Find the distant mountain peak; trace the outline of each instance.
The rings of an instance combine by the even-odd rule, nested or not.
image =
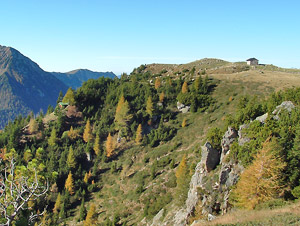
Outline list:
[[[69,72],[63,73],[52,72],[53,75],[57,78],[63,82],[68,86],[73,88],[76,89],[82,85],[83,83],[89,79],[97,79],[100,77],[106,77],[114,79],[116,76],[113,72],[97,72],[86,69],[77,69]]]
[[[50,73],[43,70],[37,64],[27,57],[23,55],[17,50],[11,47],[0,46],[0,128],[4,126],[9,120],[13,120],[18,114],[26,115],[32,111],[36,113],[42,110],[45,112],[50,104],[55,105],[60,90],[64,92],[67,90],[67,86]]]

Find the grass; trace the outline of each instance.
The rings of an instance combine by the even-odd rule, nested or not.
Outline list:
[[[225,116],[235,111],[238,100],[241,96],[246,94],[253,95],[258,95],[263,99],[275,90],[288,88],[296,86],[300,86],[300,76],[293,72],[265,70],[261,68],[252,69],[234,73],[230,73],[229,67],[236,65],[231,63],[222,61],[207,60],[205,61],[197,61],[190,64],[191,67],[195,66],[210,68],[211,72],[217,72],[214,74],[209,74],[209,77],[219,82],[212,95],[216,102],[214,106],[210,108],[205,112],[178,114],[175,120],[172,120],[171,124],[178,129],[176,136],[171,140],[162,144],[155,148],[136,146],[133,142],[128,144],[120,156],[115,161],[120,168],[120,171],[114,172],[108,170],[98,176],[98,180],[101,185],[101,190],[92,194],[92,199],[89,201],[97,204],[99,216],[98,221],[103,222],[107,217],[111,217],[117,214],[122,218],[122,222],[126,221],[130,225],[140,222],[144,217],[143,213],[147,198],[151,200],[153,207],[153,214],[162,208],[166,208],[166,215],[172,215],[172,210],[176,209],[174,196],[175,190],[174,184],[176,167],[181,160],[183,154],[187,154],[188,162],[188,167],[199,162],[200,158],[200,147],[205,141],[206,132],[212,127],[216,126],[225,130]],[[234,225],[238,224],[243,225],[262,225],[261,222],[271,225],[273,220],[278,223],[272,225],[283,225],[287,222],[291,223],[299,221],[297,214],[299,205],[293,209],[292,206],[276,210],[246,211],[237,211],[219,218],[215,221],[208,224],[214,225],[221,224]],[[165,69],[164,75],[171,74],[176,71],[183,71],[188,65],[152,65],[147,68],[159,73]],[[183,118],[187,118],[187,126],[183,129],[181,125]],[[99,168],[104,169],[110,166],[106,163],[100,163]],[[154,178],[151,177],[151,171],[154,164],[156,165]],[[175,168],[171,168],[169,163],[173,159]],[[171,195],[165,200],[162,198],[164,194]],[[243,68],[245,63],[238,63],[237,65]],[[143,187],[143,191],[139,191],[139,186]],[[153,201],[156,197],[158,204]],[[152,215],[148,217],[149,221],[153,216]],[[208,225],[207,221],[204,225]],[[223,71],[227,72],[222,74]]]
[[[241,226],[252,225],[265,225],[263,226],[272,225],[277,225],[275,226],[284,225],[300,225],[300,202],[299,202],[278,208],[273,209],[253,210],[249,211],[243,210],[236,210],[229,213],[223,216],[218,217],[214,220],[210,222],[204,222],[196,224],[195,226],[199,226],[226,225],[237,225]]]

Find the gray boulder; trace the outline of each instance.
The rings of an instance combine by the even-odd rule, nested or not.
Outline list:
[[[204,167],[208,173],[209,172],[216,168],[216,167],[219,163],[220,159],[220,154],[218,150],[215,150],[209,142],[207,142],[201,147],[202,151],[202,155],[201,162],[204,166]]]

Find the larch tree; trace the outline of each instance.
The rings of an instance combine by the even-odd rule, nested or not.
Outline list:
[[[278,144],[275,138],[272,139],[268,138],[263,145],[262,149],[257,153],[251,165],[241,174],[240,179],[237,184],[236,189],[232,193],[233,201],[234,199],[236,205],[248,209],[252,209],[258,204],[269,200],[277,197],[281,188],[282,171],[286,165],[278,154],[282,148]]]
[[[74,127],[72,125],[70,129],[68,132],[68,136],[71,140],[75,140],[78,136],[78,132],[72,128]]]
[[[93,149],[96,155],[98,156],[100,153],[100,137],[98,133],[96,136],[96,137],[93,147]]]
[[[188,175],[188,171],[186,159],[186,155],[184,154],[180,163],[177,169],[175,174],[176,178],[177,187],[176,188],[176,195],[179,202],[182,203],[184,202],[187,196]]]
[[[186,127],[187,123],[187,121],[185,117],[182,122],[182,128]]]
[[[34,118],[31,118],[29,124],[29,128],[28,128],[30,133],[34,133],[38,131],[38,126],[39,128],[38,123]]]
[[[53,213],[58,214],[59,211],[61,207],[61,203],[62,199],[61,201],[61,196],[59,192],[58,195],[53,209]]]
[[[56,144],[57,138],[56,130],[54,126],[51,132],[51,134],[48,140],[48,145],[52,147]]]
[[[89,178],[89,176],[87,172],[86,171],[84,178],[84,183],[88,184]]]
[[[70,195],[73,195],[74,193],[74,182],[73,177],[71,171],[70,171],[68,175],[68,177],[65,183],[65,187],[67,191],[68,191]]]
[[[109,157],[110,157],[114,154],[115,146],[113,139],[113,138],[109,132],[108,138],[107,136],[106,147],[106,156]]]
[[[90,120],[88,119],[84,130],[83,137],[84,141],[87,143],[91,140],[92,140],[92,130],[90,122]]]
[[[151,96],[149,96],[146,103],[146,111],[152,118],[153,112],[154,108],[153,110],[153,104]]]
[[[76,166],[76,160],[72,146],[70,146],[68,155],[67,160],[67,165],[68,165],[70,169],[74,169]]]
[[[139,124],[136,132],[136,139],[135,140],[136,144],[140,145],[143,137],[142,136],[142,126],[143,125]]]
[[[161,85],[161,81],[159,77],[158,76],[155,80],[155,89],[158,89]]]
[[[75,105],[75,96],[74,92],[72,88],[69,88],[66,93],[63,99],[62,98],[62,102],[67,103],[70,105]]]
[[[164,102],[165,94],[163,91],[161,94],[160,92],[159,99],[160,103],[163,103]]]
[[[132,116],[129,112],[130,110],[128,101],[125,100],[124,96],[123,94],[120,98],[116,109],[115,118],[116,129],[120,131],[122,132],[120,133],[126,134],[127,132],[128,122],[131,120]]]
[[[186,81],[185,81],[182,86],[182,92],[183,94],[188,92],[188,85]]]
[[[92,203],[88,211],[86,218],[84,222],[84,226],[92,226],[96,225],[97,221],[97,219],[96,206],[93,204]]]

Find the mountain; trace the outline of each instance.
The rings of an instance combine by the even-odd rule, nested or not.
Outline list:
[[[116,76],[113,72],[96,72],[85,69],[77,69],[79,70],[74,70],[66,73],[54,72],[51,73],[58,79],[65,83],[66,85],[75,89],[79,88],[82,84],[84,82],[88,80],[89,79],[97,79],[100,77],[106,77],[114,79]]]
[[[35,113],[39,112],[41,109],[45,112],[50,104],[55,106],[58,95],[60,91],[65,92],[68,87],[54,76],[50,73],[43,70],[34,62],[15,49],[10,47],[0,46],[0,129],[9,121],[14,119],[18,114],[26,115],[32,111]]]
[[[87,81],[77,91],[75,105],[60,109],[34,119],[26,118],[10,124],[0,134],[0,157],[13,148],[16,152],[16,165],[26,171],[28,165],[39,164],[38,173],[41,186],[44,174],[49,180],[49,188],[45,198],[34,200],[29,213],[36,213],[45,207],[48,213],[42,218],[50,226],[65,224],[82,226],[92,218],[94,225],[185,225],[274,225],[288,225],[299,221],[299,201],[293,201],[300,198],[300,170],[299,166],[300,112],[299,98],[300,92],[300,70],[277,68],[271,65],[248,66],[244,63],[233,63],[212,59],[205,59],[188,64],[176,65],[143,65],[132,72],[129,77],[123,76],[120,80],[103,78]],[[16,220],[29,218],[28,212],[20,211]],[[237,210],[249,204],[255,206],[255,211]],[[251,172],[250,178],[245,184],[244,172]],[[9,197],[3,196],[2,203]],[[10,158],[3,158],[4,163]]]

